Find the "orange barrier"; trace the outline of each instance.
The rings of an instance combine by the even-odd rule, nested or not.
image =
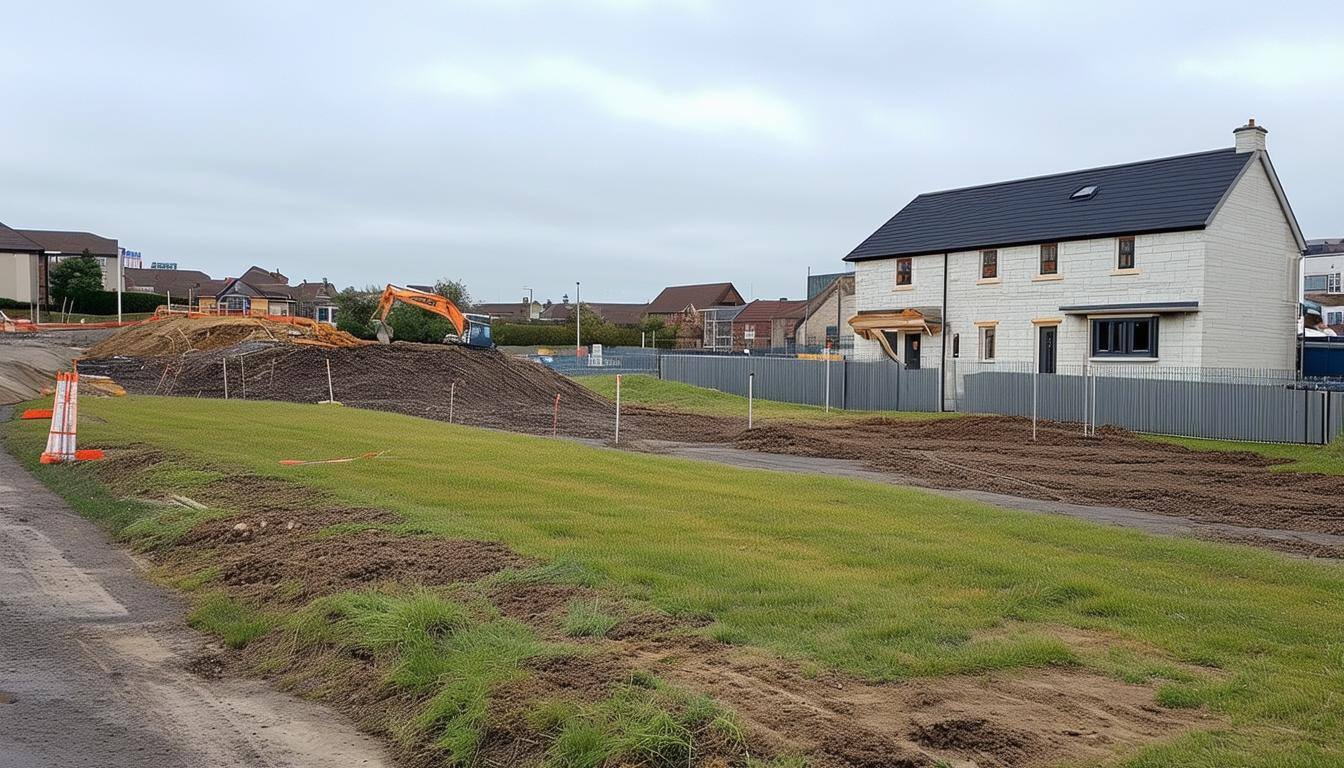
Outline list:
[[[53,409],[27,409],[21,414],[21,419],[26,420],[51,419],[53,415]]]

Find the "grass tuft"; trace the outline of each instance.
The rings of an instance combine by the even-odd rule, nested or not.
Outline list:
[[[229,647],[240,649],[269,630],[271,625],[269,620],[257,610],[221,592],[212,592],[202,597],[187,616],[187,623],[194,628],[216,635]]]
[[[619,618],[603,610],[596,600],[577,599],[570,602],[564,621],[564,628],[567,635],[573,637],[604,637],[618,623]]]

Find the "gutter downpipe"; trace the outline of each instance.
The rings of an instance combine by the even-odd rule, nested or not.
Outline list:
[[[943,276],[941,318],[942,326],[941,343],[940,378],[939,393],[940,397],[939,410],[943,412],[947,411],[945,393],[947,366],[947,340],[950,326],[947,313],[948,275],[949,254],[945,251],[943,262]]]

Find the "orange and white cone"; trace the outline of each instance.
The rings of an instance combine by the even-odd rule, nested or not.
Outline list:
[[[57,377],[56,390],[46,451],[40,456],[40,462],[44,464],[59,463],[80,460],[99,459],[103,457],[102,451],[94,450],[78,451],[76,445],[78,390],[78,374],[74,372],[58,372]]]

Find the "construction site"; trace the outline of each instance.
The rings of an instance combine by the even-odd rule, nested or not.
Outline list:
[[[1078,425],[996,416],[814,413],[766,420],[627,401],[617,402],[534,361],[483,345],[364,341],[326,326],[253,317],[164,317],[119,329],[0,337],[3,392],[11,403],[42,397],[54,371],[77,369],[86,400],[89,441],[107,457],[79,468],[118,503],[143,504],[147,521],[116,531],[164,573],[200,586],[200,606],[226,601],[228,619],[215,619],[198,606],[194,626],[218,633],[222,640],[181,663],[207,680],[260,677],[279,689],[323,702],[390,746],[392,762],[403,765],[1004,766],[1102,764],[1224,728],[1234,709],[1158,706],[1155,691],[1223,684],[1201,654],[1110,617],[1091,586],[1068,586],[1077,596],[1015,595],[988,618],[934,610],[927,626],[855,628],[853,637],[806,639],[756,627],[782,605],[791,631],[822,632],[846,615],[885,615],[859,600],[902,600],[841,579],[823,596],[793,596],[766,575],[810,560],[810,547],[861,504],[875,515],[828,557],[871,569],[928,556],[919,542],[948,535],[947,558],[989,558],[959,572],[986,580],[954,588],[1003,595],[992,547],[963,544],[984,535],[1044,549],[1034,560],[1047,567],[1072,546],[1106,560],[1108,570],[1117,556],[1172,560],[1151,575],[1184,594],[1177,574],[1195,558],[1237,562],[1191,537],[1273,550],[1294,568],[1344,557],[1344,476],[1277,471],[1279,461],[1250,451],[1198,451],[1110,428],[1085,436]],[[434,682],[404,683],[410,650],[378,641],[342,641],[330,632],[362,633],[377,600],[421,602],[416,610],[466,611],[425,628],[448,670]],[[453,654],[501,633],[530,638],[500,672],[458,669]],[[1152,540],[1094,530],[1019,520],[1024,510],[1035,521],[1069,517],[1163,535]],[[601,760],[560,760],[583,728],[606,734]],[[452,690],[475,715],[429,715]],[[587,537],[624,542],[609,551],[645,554],[586,555]],[[470,695],[447,684],[454,674],[486,675]],[[652,517],[620,517],[628,498],[655,505]],[[377,411],[483,429],[442,431]],[[636,745],[643,728],[663,733],[646,752]],[[1254,553],[1255,580],[1278,568]],[[521,508],[539,516],[520,530],[510,526]],[[934,591],[913,611],[922,614],[944,597]],[[1148,576],[1133,572],[1135,595],[1149,587]],[[280,621],[288,614],[341,629]],[[1237,669],[1240,656],[1208,662]],[[907,498],[903,487],[935,492]]]

